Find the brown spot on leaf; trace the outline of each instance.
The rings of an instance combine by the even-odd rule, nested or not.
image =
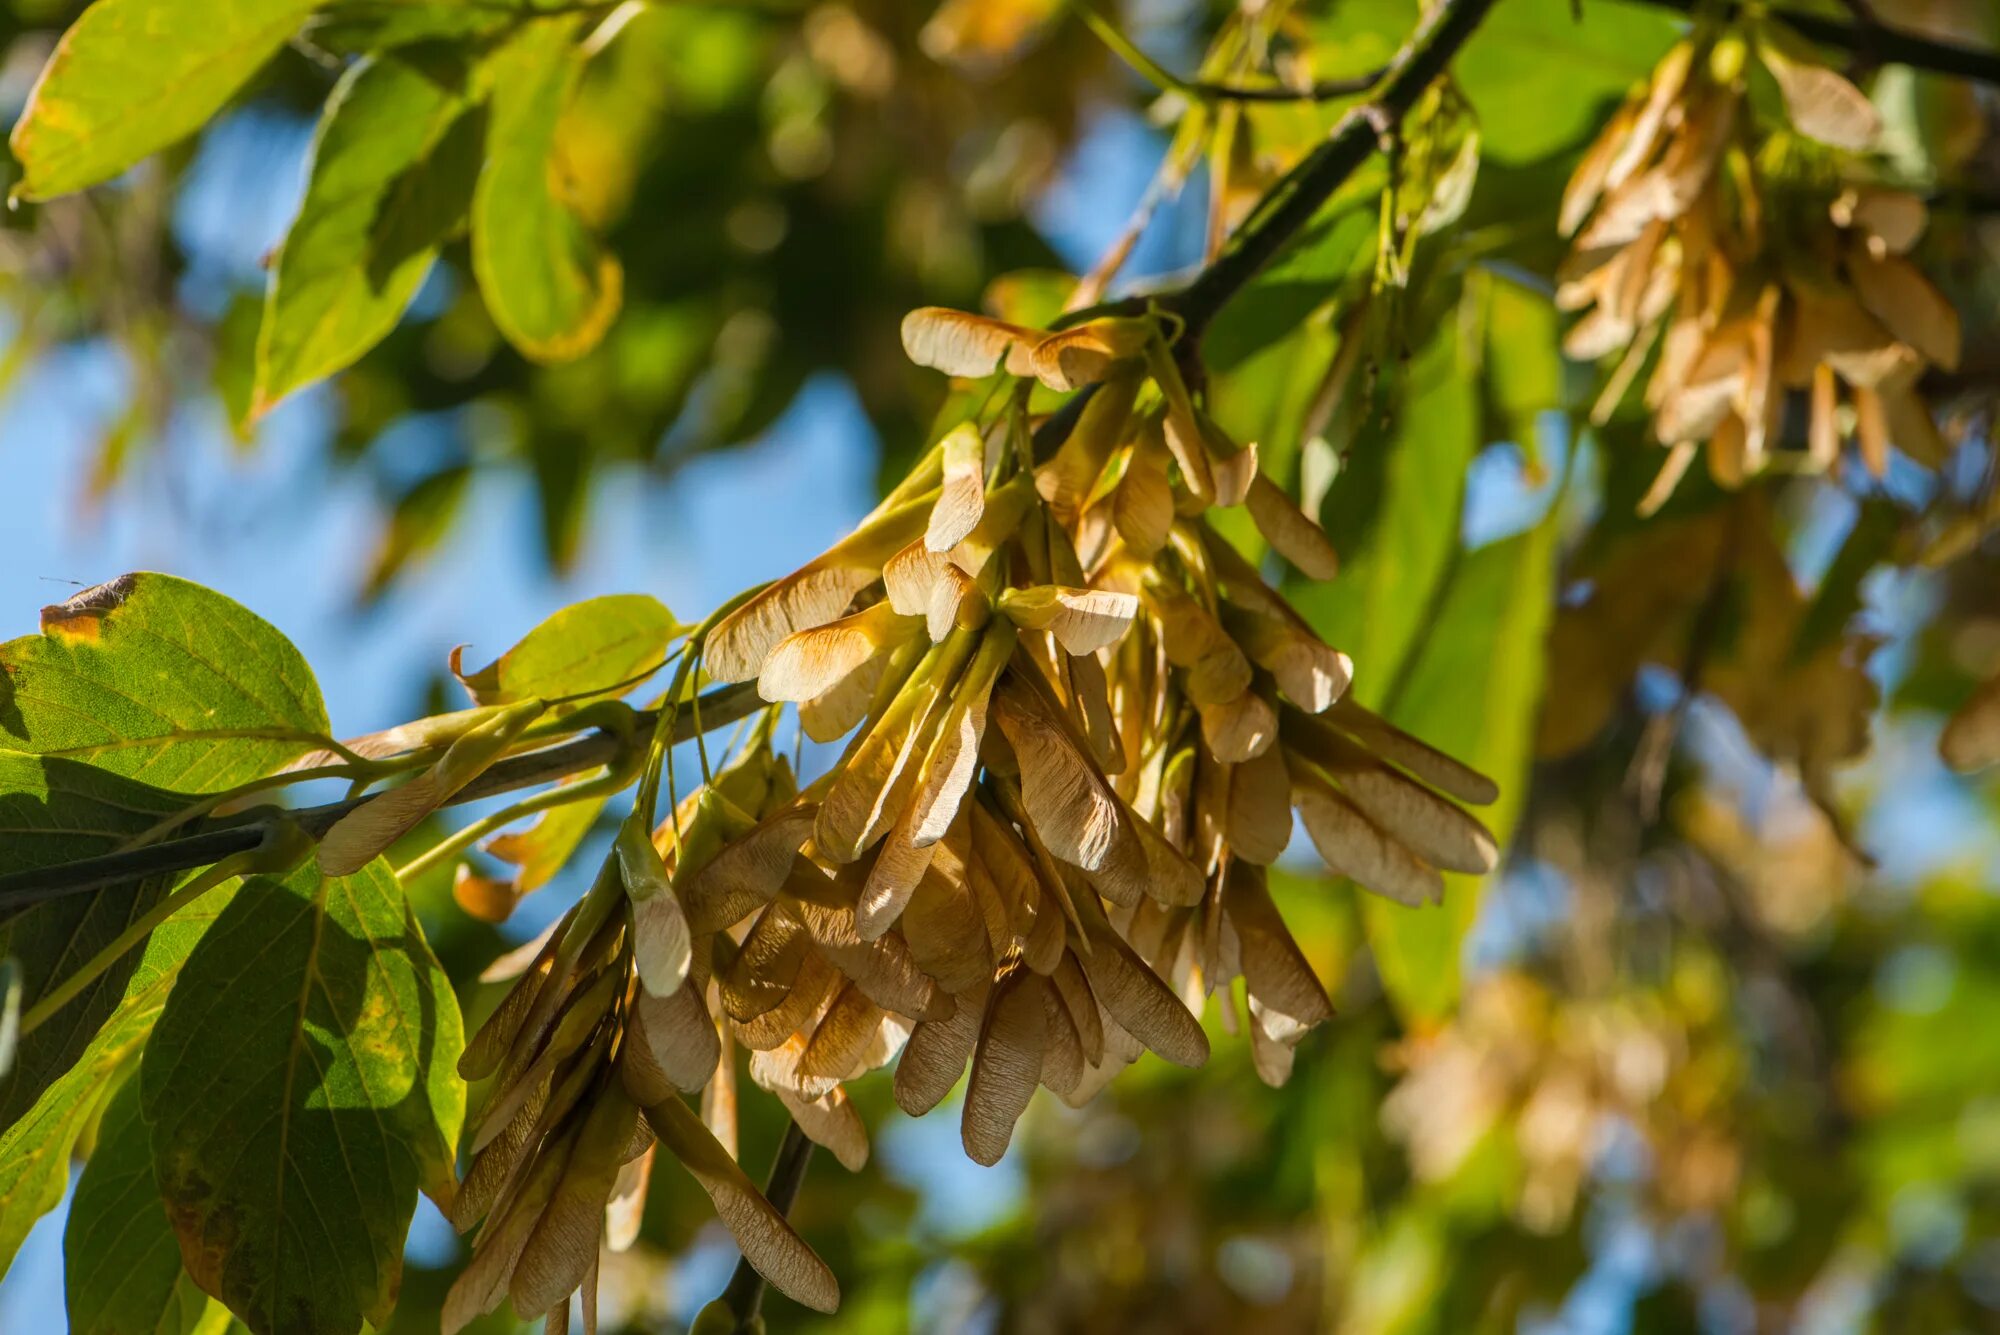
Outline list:
[[[99,638],[103,618],[124,603],[134,588],[136,576],[126,574],[78,593],[62,603],[45,606],[40,613],[40,627],[43,633],[74,641],[94,641]]]

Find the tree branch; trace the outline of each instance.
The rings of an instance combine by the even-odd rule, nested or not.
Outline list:
[[[1496,0],[1445,0],[1413,35],[1381,76],[1375,97],[1345,114],[1327,137],[1271,189],[1217,258],[1180,291],[1158,299],[1158,305],[1184,320],[1184,332],[1176,347],[1176,357],[1189,366],[1202,332],[1226,304],[1250,282],[1308,224],[1322,206],[1373,154],[1385,129],[1395,126],[1445,68],[1491,9]],[[1036,461],[1048,459],[1067,437],[1096,386],[1074,395],[1035,429],[1032,450]],[[1148,298],[1132,297],[1093,308],[1094,314],[1141,314],[1149,307]]]
[[[1427,19],[1393,60],[1372,99],[1344,115],[1331,134],[1275,185],[1250,220],[1234,235],[1223,251],[1186,289],[1163,303],[1187,323],[1183,343],[1191,347],[1222,307],[1240,291],[1311,221],[1325,201],[1369,159],[1384,133],[1396,125],[1441,73],[1493,6],[1494,0],[1446,0]]]
[[[236,822],[177,839],[57,865],[0,876],[0,913],[12,912],[41,901],[110,885],[212,864],[229,855],[257,848],[276,822],[288,819],[314,838],[322,837],[339,819],[370,799],[368,795],[291,811],[265,809]],[[464,804],[596,769],[616,759],[625,740],[609,732],[596,731],[555,746],[501,760],[447,800],[447,807]],[[764,706],[753,681],[720,688],[701,697],[700,711],[684,706],[675,719],[673,737],[675,743],[735,722]],[[657,711],[639,713],[640,729],[650,735]]]
[[[1860,55],[1875,63],[1893,63],[1990,84],[2000,84],[2000,53],[1924,37],[1888,25],[1877,15],[1868,23],[1846,22],[1807,12],[1775,7],[1766,12],[1812,42]],[[1735,19],[1746,7],[1738,0],[1712,4],[1707,0],[1632,0],[1636,3],[1687,13],[1710,10],[1727,19]]]

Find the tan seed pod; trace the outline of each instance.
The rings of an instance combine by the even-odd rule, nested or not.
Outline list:
[[[1863,246],[1850,246],[1845,262],[1861,304],[1890,334],[1945,371],[1958,369],[1961,349],[1960,319],[1954,306],[1917,266],[1897,254],[1874,256]]]
[[[1286,927],[1270,895],[1262,868],[1239,863],[1230,873],[1223,899],[1224,909],[1237,938],[1240,967],[1250,993],[1264,1007],[1285,1014],[1307,1028],[1333,1018],[1331,1000]]]
[[[1499,791],[1493,780],[1391,724],[1349,697],[1337,702],[1326,716],[1329,722],[1376,755],[1393,762],[1417,778],[1452,797],[1474,805],[1488,805],[1497,799]]]
[[[810,564],[764,588],[718,622],[707,636],[701,664],[718,683],[757,679],[771,650],[788,635],[826,624],[844,614],[856,595],[880,578],[885,561],[920,535],[929,515],[930,505],[920,497],[877,515]]]
[[[1086,900],[1077,906],[1086,910],[1085,923],[1090,955],[1081,961],[1094,995],[1109,1015],[1128,1033],[1169,1062],[1191,1068],[1204,1065],[1210,1052],[1206,1036],[1185,1005],[1104,918],[1101,909]]]
[[[727,929],[772,900],[783,885],[798,854],[810,835],[818,812],[815,803],[803,802],[774,811],[704,864],[683,884],[689,929],[700,936]]]
[[[1293,798],[1300,817],[1322,859],[1336,874],[1348,876],[1362,887],[1412,908],[1442,902],[1443,882],[1439,872],[1372,823],[1362,812],[1308,767],[1293,768]]]
[[[989,995],[972,1065],[962,1120],[962,1141],[969,1157],[984,1165],[996,1164],[1006,1151],[1015,1123],[1028,1106],[1041,1075],[1046,1044],[1045,979],[1029,970],[1018,966],[1002,975]]]
[[[1259,531],[1274,549],[1310,580],[1331,580],[1338,572],[1338,556],[1321,526],[1308,517],[1282,488],[1260,474],[1249,485],[1246,495],[1246,505]]]
[[[1289,774],[1280,747],[1273,746],[1257,757],[1231,767],[1227,827],[1227,837],[1236,859],[1264,867],[1276,861],[1291,840],[1292,822]]]
[[[808,701],[838,689],[848,678],[865,672],[878,657],[883,656],[916,632],[918,618],[902,615],[886,600],[821,626],[796,632],[779,641],[766,659],[758,680],[759,694],[767,701]]]
[[[638,1122],[638,1108],[616,1084],[597,1094],[554,1192],[514,1266],[514,1276],[507,1287],[516,1311],[546,1311],[558,1303],[567,1303],[598,1256],[598,1241],[604,1232],[604,1212],[622,1165],[622,1154]]]
[[[941,1102],[962,1075],[977,1043],[983,1021],[990,979],[982,974],[976,983],[955,997],[955,1012],[944,1020],[918,1022],[900,1054],[894,1080],[894,1098],[906,1115],[921,1116]]]
[[[688,986],[667,997],[657,997],[641,989],[631,1000],[625,1040],[620,1052],[620,1073],[628,1090],[639,1104],[657,1102],[678,1090],[692,1093],[701,1089],[713,1075],[721,1054],[717,1031],[698,988]]]
[[[1127,632],[1138,609],[1138,598],[1130,593],[1041,585],[1004,591],[999,601],[1000,612],[1021,629],[1049,631],[1066,652],[1072,655],[1092,654],[1117,642]]]
[[[1757,53],[1778,84],[1790,120],[1801,133],[1835,147],[1856,151],[1869,150],[1881,132],[1881,119],[1869,99],[1850,81],[1820,61],[1817,51],[1782,25],[1770,20],[1759,26]]]
[[[1225,701],[1201,705],[1199,709],[1203,738],[1211,756],[1224,764],[1236,764],[1253,759],[1268,752],[1276,742],[1278,730],[1277,712],[1255,689],[1246,687],[1237,697]]]
[[[839,1288],[833,1273],[761,1194],[699,1118],[677,1098],[644,1108],[645,1120],[674,1159],[685,1167],[709,1196],[719,1217],[753,1267],[780,1292],[815,1311],[832,1313],[839,1306]]]
[[[926,548],[934,552],[948,552],[973,531],[984,514],[986,445],[977,428],[970,423],[962,423],[947,434],[942,443],[943,473],[940,493],[931,512],[924,540]]]
[[[908,312],[901,325],[903,348],[912,362],[960,378],[983,378],[996,372],[1015,348],[1039,340],[1040,333],[986,317],[939,307],[924,307]]]
[[[867,1164],[869,1147],[865,1125],[843,1089],[836,1088],[817,1099],[806,1099],[782,1090],[776,1091],[778,1098],[809,1139],[833,1153],[837,1161],[850,1172],[859,1172]]]

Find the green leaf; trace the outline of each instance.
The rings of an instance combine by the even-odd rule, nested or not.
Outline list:
[[[108,852],[180,805],[181,799],[81,763],[0,750],[0,874],[30,871]],[[155,904],[166,887],[162,877],[46,900],[8,915],[0,911],[0,955],[13,957],[20,965],[23,1009],[32,1005]],[[12,1125],[80,1056],[117,1001],[139,958],[136,952],[105,973],[18,1043],[13,1069],[0,1080],[0,1129]]]
[[[1371,161],[1327,201],[1314,221],[1243,292],[1226,305],[1202,341],[1203,361],[1212,374],[1228,371],[1291,333],[1315,310],[1330,301],[1349,279],[1367,272],[1373,260],[1378,228],[1379,196],[1389,179],[1378,161]]]
[[[467,102],[463,70],[447,60],[417,64],[387,55],[352,66],[329,98],[317,132],[305,196],[274,266],[258,348],[253,414],[262,414],[292,391],[346,368],[393,329],[432,266],[439,246],[463,225],[479,164],[484,117]]]
[[[191,1335],[210,1308],[210,1299],[186,1274],[155,1178],[148,1126],[141,1115],[138,1081],[126,1079],[110,1101],[71,1204],[64,1236],[64,1281],[70,1335]]]
[[[124,986],[122,999],[107,1022],[90,1037],[79,1059],[36,1097],[31,1109],[0,1134],[0,1270],[5,1270],[36,1220],[59,1203],[68,1183],[69,1161],[80,1136],[91,1125],[152,1030],[185,960],[213,921],[230,904],[237,885],[231,881],[182,909],[154,931]]]
[[[1482,548],[1462,559],[1388,713],[1395,723],[1497,780],[1500,800],[1477,814],[1504,846],[1523,807],[1543,680],[1547,633],[1553,610],[1557,523],[1548,517],[1529,532]],[[1450,873],[1441,907],[1414,911],[1373,896],[1362,896],[1364,923],[1387,994],[1405,1020],[1438,1020],[1448,1015],[1458,999],[1463,941],[1478,913],[1484,878]]]
[[[519,14],[498,3],[469,4],[462,0],[359,0],[354,3],[335,3],[317,17],[310,31],[314,44],[328,50],[352,54],[376,53],[414,44],[444,41],[468,41],[489,37],[518,20]],[[516,12],[531,9],[527,4],[514,5]]]
[[[1685,20],[1671,12],[1642,5],[1595,3],[1577,7],[1569,0],[1512,0],[1496,7],[1474,41],[1469,41],[1452,68],[1458,84],[1478,114],[1489,156],[1510,163],[1528,162],[1573,145],[1597,133],[1605,107],[1646,76],[1680,33]]]
[[[142,1095],[159,1181],[189,1273],[258,1333],[349,1335],[365,1319],[380,1326],[395,1302],[404,1240],[420,1186],[447,1200],[465,1093],[454,1069],[464,1042],[454,995],[395,879],[379,860],[351,877],[325,878],[314,861],[285,878],[259,877],[247,882],[188,960],[141,1064]]]
[[[1540,439],[1540,415],[1563,406],[1563,368],[1558,317],[1552,301],[1522,284],[1484,272],[1484,386],[1487,409],[1491,422],[1487,438],[1513,440],[1531,467],[1539,467],[1546,454]]]
[[[615,316],[621,300],[622,273],[617,260],[592,237],[560,197],[563,164],[557,151],[557,128],[582,64],[574,43],[576,20],[567,17],[530,22],[492,58],[489,75],[494,91],[488,154],[472,204],[472,255],[478,286],[497,327],[520,352],[537,361],[558,362],[575,359],[597,344]]]
[[[1576,3],[1572,0],[1511,0],[1496,5],[1452,63],[1452,77],[1478,116],[1488,158],[1509,163],[1530,162],[1576,144],[1599,129],[1605,105],[1647,75],[1686,22],[1680,14],[1643,4]],[[1317,39],[1340,53],[1341,73],[1369,67],[1400,46],[1417,24],[1420,6],[1409,0],[1347,0],[1323,10],[1314,27]]]
[[[362,592],[363,601],[372,602],[411,564],[432,554],[450,534],[470,488],[472,469],[468,464],[451,464],[418,480],[392,504],[386,526],[376,546]]]
[[[1292,592],[1301,611],[1328,642],[1350,653],[1356,664],[1355,692],[1362,703],[1378,707],[1399,677],[1434,610],[1432,606],[1458,544],[1465,472],[1480,443],[1476,353],[1465,352],[1457,319],[1446,319],[1408,368],[1391,436],[1368,432],[1354,445],[1346,471],[1336,480],[1321,514],[1329,533],[1343,536],[1345,566],[1340,578],[1325,584],[1302,584]]]
[[[662,603],[649,595],[605,595],[564,607],[544,620],[497,660],[477,672],[458,677],[480,706],[601,693],[630,682],[634,676],[660,665],[670,644],[688,631]],[[452,663],[456,674],[460,658],[455,650]]]
[[[80,761],[185,794],[221,791],[271,772],[320,743],[330,727],[316,681],[302,656],[274,627],[232,600],[200,585],[168,575],[144,572],[122,576],[41,611],[42,633],[0,644],[0,747]]]
[[[64,34],[12,133],[9,143],[24,172],[15,194],[34,201],[72,192],[105,180],[200,128],[297,30],[316,0],[205,0],[198,6],[175,0],[97,0]]]

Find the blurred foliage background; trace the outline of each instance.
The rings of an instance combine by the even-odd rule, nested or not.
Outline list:
[[[1561,186],[1607,115],[1685,25],[1672,10],[1605,0],[1504,0],[1457,63],[1452,105],[1433,109],[1426,144],[1440,178],[1472,135],[1477,179],[1395,285],[1380,283],[1380,167],[1338,199],[1208,335],[1213,415],[1314,500],[1346,563],[1339,580],[1290,592],[1358,665],[1362,701],[1502,779],[1513,838],[1503,874],[1455,880],[1443,909],[1413,914],[1300,873],[1274,889],[1341,1014],[1302,1045],[1284,1089],[1259,1082],[1244,1038],[1219,1036],[1211,1066],[1188,1074],[1149,1059],[1081,1114],[1041,1099],[998,1170],[958,1162],[953,1118],[903,1122],[880,1075],[862,1093],[879,1152],[860,1175],[816,1164],[794,1218],[848,1285],[843,1313],[824,1319],[772,1298],[774,1330],[2000,1331],[2000,786],[1948,777],[1934,756],[1939,724],[2000,661],[1993,334],[2000,236],[1981,209],[1995,186],[1994,91],[1902,67],[1858,67],[1884,120],[1885,171],[1934,201],[1922,257],[1966,322],[1966,365],[1934,386],[1954,444],[1943,467],[1767,478],[1733,494],[1693,476],[1656,518],[1633,515],[1659,464],[1638,413],[1588,421],[1598,373],[1563,360],[1552,292]],[[479,469],[531,474],[540,522],[515,536],[559,568],[575,558],[599,479],[663,480],[696,455],[755,441],[820,374],[853,386],[889,478],[921,447],[945,385],[904,360],[895,330],[906,309],[933,302],[1039,318],[1068,295],[1057,246],[1063,175],[1109,151],[1157,154],[1165,187],[1128,280],[1163,284],[1333,122],[1339,103],[1213,110],[1155,95],[1054,0],[757,4],[648,5],[593,62],[561,132],[574,204],[624,262],[624,307],[601,346],[573,364],[537,367],[506,347],[477,296],[463,242],[448,249],[401,327],[287,426],[379,492],[377,536],[331,579],[363,603],[408,580],[461,528],[500,522],[465,505]],[[174,483],[173,426],[235,435],[247,455],[273,427],[245,423],[262,272],[217,238],[296,199],[292,173],[345,37],[337,26],[292,45],[209,131],[96,192],[9,212],[0,242],[8,378],[80,344],[113,349],[127,374],[72,507],[74,524]],[[1404,0],[1136,1],[1116,21],[1169,69],[1336,79],[1378,67],[1413,25]],[[614,1329],[672,1329],[717,1289],[733,1254],[687,1181],[657,1184],[642,1244],[604,1274]],[[0,102],[13,114],[75,3],[14,0],[0,7]],[[412,887],[451,975],[470,980],[510,940],[458,914],[441,884]],[[1981,48],[2000,44],[2000,12],[1983,0],[1876,4],[1882,20]],[[394,1331],[430,1330],[458,1252],[439,1228],[418,1230]],[[781,1110],[746,1099],[743,1162],[767,1162]],[[1106,140],[1139,113],[1157,130]]]

